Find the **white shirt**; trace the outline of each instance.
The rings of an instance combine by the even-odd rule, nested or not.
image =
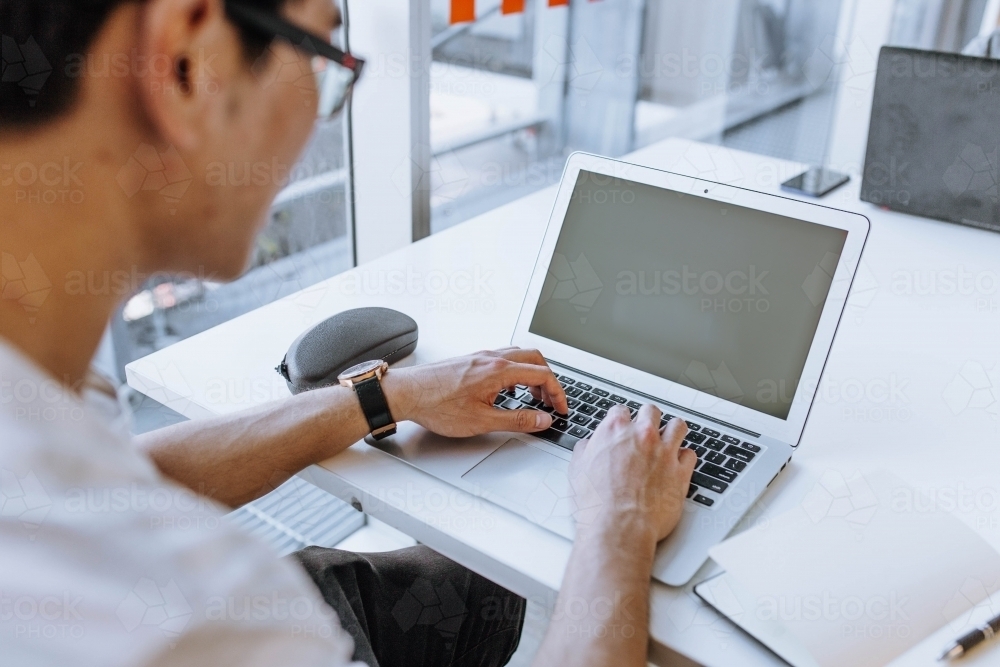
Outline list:
[[[222,520],[221,507],[163,478],[148,458],[136,451],[118,424],[108,423],[108,405],[96,406],[89,395],[83,402],[0,338],[0,664],[62,667],[66,665],[249,666],[345,665],[350,662],[354,644],[304,571]]]

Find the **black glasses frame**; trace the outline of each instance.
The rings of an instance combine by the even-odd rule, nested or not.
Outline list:
[[[234,0],[226,0],[225,5],[227,15],[236,22],[245,27],[258,32],[270,38],[281,38],[296,48],[311,56],[320,56],[336,63],[352,71],[353,77],[352,86],[359,80],[366,62],[331,45],[327,40],[301,28],[273,14]]]

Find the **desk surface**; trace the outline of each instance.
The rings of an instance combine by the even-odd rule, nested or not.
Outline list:
[[[753,508],[743,523],[748,526],[799,503],[823,474],[849,476],[859,470],[885,467],[925,491],[1000,549],[1000,478],[995,470],[1000,389],[1000,235],[883,211],[859,201],[857,181],[823,199],[822,204],[864,213],[872,222],[871,234],[802,442],[791,464]],[[552,206],[554,187],[514,202],[134,362],[126,368],[129,385],[193,419],[229,413],[289,395],[274,368],[294,338],[316,322],[345,309],[379,304],[411,315],[422,329],[419,348],[407,363],[421,363],[508,344]],[[511,513],[439,481],[361,442],[301,475],[345,500],[360,500],[365,511],[524,596],[552,604],[572,543]],[[708,666],[783,664],[698,601],[688,586],[675,589],[653,582],[651,630],[654,660],[660,647],[668,647]],[[779,183],[801,170],[802,165],[682,140],[667,140],[627,156],[629,161],[767,192],[780,192]],[[996,643],[964,660],[965,665],[993,663],[1000,654]],[[911,651],[893,664],[933,664],[930,652]],[[694,581],[718,569],[710,561]]]

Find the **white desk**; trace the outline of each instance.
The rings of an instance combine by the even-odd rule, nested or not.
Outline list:
[[[858,201],[856,181],[825,199],[824,204],[865,213],[873,222],[869,242],[803,440],[792,463],[748,515],[751,522],[799,503],[821,474],[885,467],[943,501],[958,499],[958,516],[1000,548],[1000,475],[996,472],[1000,391],[1000,235],[877,210]],[[550,211],[555,190],[550,187],[128,365],[128,384],[191,418],[227,414],[289,394],[283,380],[273,370],[299,332],[336,312],[364,305],[381,305],[408,313],[420,324],[421,340],[412,362],[419,363],[508,344]],[[520,594],[550,604],[560,584],[571,543],[500,508],[451,487],[361,442],[338,456],[301,474],[344,500],[360,500],[365,511]],[[659,662],[672,649],[710,666],[782,664],[768,652],[705,607],[689,591],[653,583],[651,659]],[[801,165],[681,140],[668,140],[628,156],[631,161],[773,193]],[[1000,661],[1000,642],[966,659],[966,666]],[[934,664],[929,656],[908,656],[898,664]],[[694,581],[714,570],[710,562]]]

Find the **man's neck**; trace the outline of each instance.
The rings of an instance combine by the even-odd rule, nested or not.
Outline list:
[[[6,138],[0,145],[0,247],[3,281],[0,303],[0,336],[66,385],[75,386],[83,379],[113,311],[127,294],[120,281],[112,281],[116,274],[138,275],[134,258],[129,258],[128,212],[113,194],[116,156],[100,146],[101,137],[76,131],[82,124],[72,117],[28,136]]]

